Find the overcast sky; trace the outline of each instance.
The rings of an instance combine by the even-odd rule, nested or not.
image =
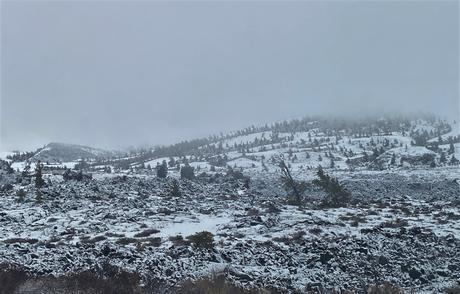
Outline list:
[[[1,149],[21,148],[28,149],[53,141],[74,143],[111,148],[144,144],[163,144],[241,128],[250,125],[320,113],[359,114],[398,111],[431,111],[450,118],[459,116],[459,52],[458,1],[425,1],[305,2],[154,2],[106,1],[59,2],[1,1]]]

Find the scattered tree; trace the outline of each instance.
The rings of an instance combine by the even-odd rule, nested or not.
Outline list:
[[[390,163],[391,165],[395,165],[396,163],[396,157],[395,153],[393,153],[391,159]]]
[[[291,174],[290,169],[286,164],[284,160],[281,159],[279,162],[279,166],[281,169],[282,174],[281,179],[283,185],[285,189],[288,193],[289,201],[292,204],[297,205],[301,205],[303,194],[306,189],[306,183],[302,181],[298,181],[294,180]]]
[[[42,172],[43,168],[43,165],[39,160],[36,164],[35,171],[35,187],[38,189],[42,188],[44,186],[45,182],[43,178]]]
[[[167,176],[168,169],[166,163],[167,162],[163,162],[160,166],[159,164],[156,169],[157,173],[157,177],[162,178],[166,178]]]
[[[42,193],[40,189],[36,189],[36,202],[39,203],[43,202],[43,197]]]
[[[454,154],[455,152],[455,148],[453,142],[451,141],[449,145],[448,154]]]
[[[341,185],[337,179],[329,176],[330,175],[325,174],[321,166],[317,170],[317,179],[313,180],[313,184],[314,184],[322,188],[328,195],[323,199],[322,204],[327,207],[342,207],[347,205],[351,199],[351,194]]]
[[[20,202],[24,202],[26,194],[26,193],[23,189],[19,189],[16,193],[17,198],[18,197],[17,201]]]
[[[442,163],[446,163],[447,161],[447,160],[446,156],[444,152],[441,152],[441,154],[439,162]]]
[[[170,192],[171,196],[176,197],[180,197],[181,195],[180,187],[178,182],[175,178],[172,183],[171,191]]]
[[[185,179],[192,180],[195,178],[194,169],[195,168],[191,166],[187,163],[183,166],[182,166],[180,171],[181,179]]]

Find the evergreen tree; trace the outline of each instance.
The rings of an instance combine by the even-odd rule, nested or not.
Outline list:
[[[82,181],[83,179],[83,172],[82,170],[78,170],[80,171],[76,174],[75,179],[78,181]]]
[[[364,155],[363,159],[366,163],[367,162],[369,161],[369,157],[367,153],[365,152],[363,152],[363,157]]]
[[[26,194],[27,193],[23,190],[25,189],[20,189],[16,192],[16,196],[18,197],[17,201],[22,203],[23,202],[24,202]]]
[[[63,174],[63,178],[66,182],[67,181],[72,179],[71,171],[70,169],[66,169]]]
[[[39,203],[43,202],[43,197],[42,193],[40,189],[37,189],[36,192],[36,202]]]
[[[393,153],[391,159],[390,163],[391,165],[395,165],[396,163],[396,157],[395,153]]]
[[[156,169],[158,179],[159,178],[166,178],[167,176],[168,169],[165,161],[160,165],[158,165]]]
[[[27,163],[22,172],[22,176],[24,177],[28,177],[29,175],[30,168],[31,168],[29,163]]]
[[[347,205],[351,199],[351,194],[347,191],[345,189],[339,182],[336,178],[333,178],[328,175],[324,173],[323,168],[322,170],[321,165],[318,169],[317,174],[318,179],[313,180],[313,184],[314,184],[322,188],[328,195],[322,201],[324,206],[331,207],[341,207]]]
[[[42,173],[43,165],[40,161],[38,161],[35,168],[35,187],[39,189],[44,186],[45,182],[43,179]]]
[[[175,178],[172,183],[171,191],[170,192],[171,196],[176,197],[180,197],[181,195],[181,193],[178,181]]]
[[[192,180],[195,178],[194,169],[195,168],[191,166],[187,163],[182,167],[180,171],[181,179],[185,179]]]
[[[170,168],[173,168],[176,164],[176,162],[174,158],[172,157],[170,157],[168,164]]]
[[[455,148],[453,142],[451,141],[449,145],[448,154],[454,154],[455,152]]]
[[[439,159],[440,163],[441,163],[443,164],[447,162],[447,160],[446,156],[444,152],[441,152],[440,161]]]

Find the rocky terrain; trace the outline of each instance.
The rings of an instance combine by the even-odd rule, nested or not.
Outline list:
[[[96,285],[95,279],[113,284],[118,293],[184,293],[184,283],[191,285],[209,276],[220,277],[235,288],[222,293],[250,293],[245,291],[263,291],[271,293],[347,293],[367,293],[371,285],[390,284],[399,289],[389,293],[440,293],[460,282],[460,180],[458,135],[437,120],[430,124],[420,120],[390,129],[362,134],[359,128],[332,131],[317,124],[305,124],[309,131],[278,132],[273,129],[253,129],[227,136],[182,143],[149,151],[141,150],[129,154],[94,157],[90,156],[67,162],[68,153],[61,157],[53,144],[36,152],[10,155],[6,161],[0,161],[0,281],[5,285],[0,293],[81,293],[68,285]],[[316,184],[319,164],[351,197],[339,205],[324,205],[329,192]],[[301,190],[301,200],[294,204],[289,200],[293,189],[287,189],[279,163],[284,162],[292,177],[291,184]],[[67,145],[72,156],[87,148],[78,145],[77,152]],[[48,162],[37,162],[46,150]],[[113,293],[91,289],[87,293]],[[65,286],[59,278],[68,279]]]
[[[180,196],[170,195],[174,179],[160,179],[155,176],[100,175],[89,181],[64,181],[58,176],[49,176],[48,187],[42,188],[42,199],[38,204],[33,190],[27,190],[23,200],[13,193],[4,193],[0,207],[1,236],[0,259],[2,263],[17,263],[33,274],[58,276],[95,268],[105,263],[140,274],[145,285],[153,283],[160,285],[165,292],[171,291],[182,281],[215,272],[223,272],[230,281],[248,288],[274,288],[282,292],[302,291],[315,288],[363,290],[369,285],[386,281],[407,289],[439,291],[460,279],[460,205],[458,198],[460,187],[455,178],[459,172],[448,171],[449,178],[434,174],[422,176],[431,178],[432,187],[427,187],[413,179],[417,172],[406,176],[386,174],[350,174],[342,180],[356,197],[355,202],[344,208],[319,209],[314,205],[321,196],[320,190],[302,208],[285,204],[281,188],[275,179],[271,180],[253,178],[250,188],[244,187],[244,182],[227,175],[202,176],[193,181],[180,180]],[[213,234],[213,246],[207,249],[194,246],[187,237],[203,230]],[[369,185],[376,176],[394,184]]]

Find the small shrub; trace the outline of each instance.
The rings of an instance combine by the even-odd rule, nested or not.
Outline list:
[[[17,265],[8,263],[0,263],[0,293],[14,293],[17,288],[27,279],[27,274],[25,270]]]
[[[17,201],[20,202],[24,202],[26,194],[26,193],[23,189],[19,189],[16,193],[17,198],[18,196]]]
[[[287,245],[288,244],[290,244],[290,238],[288,236],[284,235],[279,237],[274,237],[271,239],[275,242],[278,242],[283,243]]]
[[[39,190],[41,189],[37,189],[36,192],[36,202],[38,203],[42,203],[43,201],[43,195],[41,191]]]
[[[251,208],[247,210],[247,215],[250,216],[258,216],[259,214],[259,210],[255,208]]]
[[[381,285],[374,285],[369,287],[367,293],[370,294],[404,294],[404,291],[400,288],[396,286],[389,283],[385,283]]]
[[[291,236],[290,235],[292,241],[296,242],[297,241],[301,241],[306,234],[306,232],[302,230],[294,232]]]
[[[123,234],[115,233],[111,232],[107,232],[104,234],[108,237],[113,237],[122,238],[126,236]]]
[[[144,238],[137,240],[142,243],[147,243],[146,245],[155,247],[159,247],[161,245],[161,241],[162,241],[161,237],[152,237],[148,238]]]
[[[183,294],[217,294],[215,293],[224,294],[264,294],[271,293],[263,289],[255,290],[249,289],[245,289],[237,286],[227,281],[224,274],[214,274],[210,277],[206,277],[193,281],[189,280],[189,281],[184,282],[174,290],[174,293]]]
[[[34,244],[38,242],[38,239],[28,238],[12,238],[2,241],[7,244],[22,243]]]
[[[187,238],[192,244],[195,248],[206,249],[212,249],[214,245],[214,243],[213,234],[207,231],[203,231],[189,236]]]
[[[170,195],[173,197],[180,197],[181,195],[181,193],[178,181],[177,180],[173,180],[171,188]]]
[[[444,289],[444,292],[448,294],[460,294],[460,282],[459,284],[451,286],[452,287],[448,287]]]
[[[399,228],[408,226],[408,221],[404,219],[397,218],[396,220],[392,221],[386,221],[380,224],[379,226],[382,228]]]
[[[149,229],[145,230],[141,232],[134,235],[134,237],[147,237],[153,234],[159,233],[160,231],[156,229]]]
[[[120,238],[116,241],[116,244],[123,245],[128,245],[134,243],[136,243],[138,240],[134,238],[124,237]]]
[[[169,239],[173,244],[173,245],[178,246],[188,245],[189,243],[189,241],[185,240],[182,235],[177,235],[175,236],[170,236]]]
[[[93,238],[89,238],[81,240],[82,243],[88,244],[92,244],[108,239],[106,238],[108,237],[100,235],[102,236],[96,236]]]
[[[70,290],[74,289],[80,291],[83,293],[117,293],[121,294],[136,293],[141,293],[140,286],[139,288],[140,276],[136,273],[128,272],[118,267],[109,264],[109,263],[105,263],[94,269],[84,271],[60,278],[65,286]]]
[[[322,229],[317,227],[315,228],[313,228],[309,230],[309,233],[316,235],[319,235],[322,231]]]
[[[375,210],[370,209],[367,211],[367,215],[379,215],[379,212]]]
[[[273,203],[271,202],[266,205],[266,210],[264,210],[268,213],[277,213],[282,212],[280,211],[282,210]]]

